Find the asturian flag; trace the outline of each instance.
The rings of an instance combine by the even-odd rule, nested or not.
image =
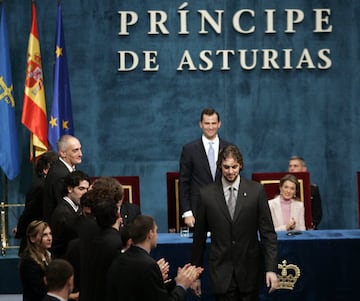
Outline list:
[[[48,138],[52,149],[56,150],[56,144],[60,137],[65,134],[74,135],[74,127],[72,113],[72,108],[70,90],[67,61],[63,28],[61,3],[59,1],[58,5],[57,16],[55,50],[54,84],[54,90],[52,107],[50,120],[49,123]]]
[[[37,157],[44,153],[49,149],[48,140],[47,119],[45,97],[41,59],[40,46],[37,22],[35,2],[32,2],[32,21],[28,44],[26,74],[24,94],[24,99],[22,115],[22,122],[30,131],[30,159]]]
[[[19,151],[17,129],[15,117],[15,101],[13,95],[13,89],[11,69],[10,60],[5,9],[4,4],[0,1],[0,165],[8,179],[12,180],[18,175],[20,170]]]

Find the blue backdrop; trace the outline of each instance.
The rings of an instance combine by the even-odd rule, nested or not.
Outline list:
[[[359,26],[360,1],[354,0],[331,1],[319,0],[217,1],[115,0],[62,0],[63,22],[67,52],[75,128],[75,134],[82,142],[84,157],[80,168],[92,176],[113,175],[140,175],[142,213],[155,216],[161,231],[167,231],[166,172],[178,170],[178,161],[182,145],[202,134],[198,126],[201,109],[211,106],[218,110],[222,120],[221,136],[237,144],[243,152],[245,163],[244,176],[251,177],[252,172],[286,171],[288,157],[297,154],[306,158],[312,181],[319,185],[323,201],[323,220],[319,228],[354,228],[358,226],[356,173],[359,169],[359,109],[358,104],[360,63]],[[20,175],[9,183],[9,203],[23,202],[26,190],[31,180],[31,165],[29,161],[29,131],[20,123],[23,97],[27,46],[31,19],[31,1],[4,1],[7,13],[12,68],[22,167]],[[41,1],[36,1],[48,115],[52,104],[52,77],[57,1]],[[120,51],[131,51],[139,57],[138,67],[131,71],[120,71]],[[136,23],[128,27],[128,35],[118,35],[125,30],[121,22],[124,11],[131,11],[139,17]],[[158,71],[145,71],[144,51],[150,53],[149,69],[158,66]],[[254,62],[252,54],[256,53],[256,65],[246,71],[240,53],[245,54],[248,67]],[[239,25],[244,30],[256,29],[251,34],[240,33],[236,16],[243,9]],[[163,26],[151,27],[155,22],[149,17],[155,15],[156,20],[166,16]],[[295,22],[291,33],[289,10],[295,10],[293,15]],[[202,16],[214,18],[213,28]],[[11,225],[16,224],[14,213],[9,214]],[[134,63],[126,56],[126,69]],[[267,64],[266,56],[273,57],[272,63]],[[179,16],[186,16],[186,23]],[[127,21],[135,20],[128,15]],[[324,32],[313,32],[319,28]],[[228,60],[224,53],[228,49]],[[268,21],[271,14],[274,21]]]

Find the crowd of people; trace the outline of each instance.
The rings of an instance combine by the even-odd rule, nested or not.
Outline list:
[[[305,230],[304,206],[296,196],[298,181],[295,173],[306,171],[305,161],[299,157],[292,157],[289,161],[288,174],[280,180],[279,193],[274,199],[267,200],[263,185],[240,176],[244,164],[243,157],[237,146],[220,138],[217,133],[221,126],[220,115],[213,109],[205,109],[201,114],[199,125],[202,130],[202,137],[183,146],[180,158],[179,193],[182,217],[193,233],[192,255],[187,264],[177,269],[177,276],[172,279],[168,277],[170,263],[165,258],[155,261],[150,255],[151,250],[157,246],[157,222],[150,216],[142,215],[139,206],[124,201],[124,191],[122,185],[113,177],[101,177],[92,182],[90,176],[77,168],[82,160],[81,142],[75,137],[65,134],[58,142],[58,152],[48,152],[39,157],[36,163],[34,180],[26,196],[26,206],[17,226],[16,237],[21,239],[19,272],[23,288],[23,300],[79,300],[83,301],[116,300],[138,301],[147,300],[185,300],[188,288],[196,295],[201,296],[201,278],[207,235],[211,232],[211,245],[209,257],[209,274],[213,293],[217,301],[234,300],[258,301],[259,280],[262,274],[270,293],[278,287],[277,268],[277,231]],[[320,195],[316,185],[312,185],[313,219],[313,230],[318,227],[322,216]]]

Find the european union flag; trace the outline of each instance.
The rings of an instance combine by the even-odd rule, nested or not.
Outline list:
[[[0,165],[8,179],[12,180],[18,175],[20,170],[19,151],[17,129],[15,118],[15,103],[13,95],[13,88],[8,41],[5,9],[4,4],[0,2]]]
[[[58,4],[57,16],[55,50],[54,84],[53,100],[48,132],[48,140],[53,150],[57,150],[56,144],[60,137],[65,134],[74,135],[74,129],[72,113],[72,108],[70,90],[67,61],[63,28],[62,21],[62,16],[61,3]]]

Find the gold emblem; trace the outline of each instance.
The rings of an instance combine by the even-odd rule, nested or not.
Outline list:
[[[4,100],[7,104],[11,104],[11,107],[15,107],[15,102],[12,94],[13,86],[7,87],[7,86],[2,76],[0,76],[0,100],[4,99]]]
[[[278,264],[278,269],[281,271],[279,277],[279,285],[278,289],[282,289],[293,290],[295,284],[300,276],[300,269],[297,265],[293,264],[287,264],[287,260],[283,260],[281,264]]]

